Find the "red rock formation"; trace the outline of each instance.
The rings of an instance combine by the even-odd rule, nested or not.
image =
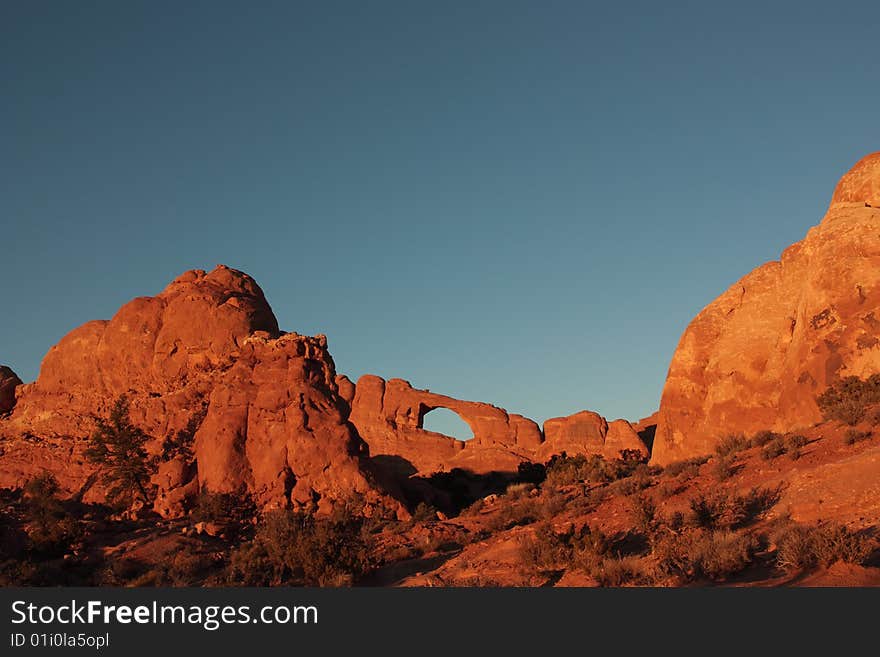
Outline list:
[[[14,372],[13,370],[5,366],[0,366],[0,415],[10,412],[15,404],[15,389],[23,383]]]
[[[159,296],[138,298],[125,305],[110,321],[92,321],[71,332],[46,354],[37,382],[19,387],[19,400],[11,416],[0,424],[0,433],[14,436],[37,435],[37,442],[11,441],[0,460],[0,485],[16,485],[29,474],[28,459],[55,472],[69,490],[80,486],[90,470],[82,458],[83,438],[92,431],[94,414],[104,415],[121,394],[129,396],[131,420],[157,439],[154,452],[162,438],[183,429],[194,415],[208,411],[195,436],[196,472],[190,472],[184,463],[164,463],[154,480],[161,485],[157,506],[167,513],[178,512],[183,498],[201,487],[216,491],[230,491],[244,485],[265,504],[295,503],[327,508],[333,501],[360,493],[369,504],[398,505],[374,487],[361,462],[367,448],[346,420],[347,404],[338,394],[334,366],[323,335],[313,338],[279,332],[276,320],[258,285],[246,274],[221,266],[209,273],[191,270],[174,281]]]
[[[544,423],[545,441],[536,452],[536,461],[546,461],[554,454],[565,453],[569,455],[582,455],[599,454],[608,459],[617,458],[622,450],[635,450],[648,457],[648,450],[630,423],[624,420],[616,420],[610,423],[596,413],[589,411],[582,411],[569,416],[549,419]]]
[[[804,239],[785,250],[780,260],[765,264],[743,278],[701,312],[686,329],[674,354],[663,392],[652,460],[660,464],[710,452],[721,437],[731,433],[753,433],[762,429],[791,430],[813,424],[821,419],[814,397],[844,375],[867,376],[880,370],[880,152],[862,159],[838,184],[825,218]]]
[[[414,388],[402,379],[385,380],[372,375],[363,375],[356,384],[350,419],[363,439],[369,444],[371,456],[390,456],[402,458],[421,473],[461,467],[480,473],[494,470],[515,471],[519,463],[525,460],[541,442],[541,432],[534,422],[518,415],[510,415],[504,410],[485,403],[464,401]],[[470,441],[463,441],[421,428],[425,414],[437,408],[446,408],[455,412],[470,426],[474,436]]]
[[[564,451],[570,455],[599,453],[611,458],[617,457],[622,449],[637,449],[647,455],[647,449],[627,422],[619,420],[609,424],[597,414],[587,411],[569,417],[548,420],[542,433],[533,421],[488,404],[461,400],[423,390],[414,389],[408,382],[398,379],[386,381],[373,375],[365,375],[357,381],[350,419],[370,448],[370,453],[402,475],[418,472],[423,474],[461,468],[477,473],[516,471],[519,464],[525,461],[545,462],[553,455]],[[423,429],[423,417],[436,408],[446,408],[458,414],[470,427],[474,436],[471,440],[463,441]]]

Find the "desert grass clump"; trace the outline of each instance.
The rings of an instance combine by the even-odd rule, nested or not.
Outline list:
[[[786,528],[776,537],[778,566],[787,571],[805,570],[821,566],[827,567],[839,560],[846,563],[861,564],[872,554],[871,542],[865,534],[854,532],[841,525],[807,526],[797,524]]]

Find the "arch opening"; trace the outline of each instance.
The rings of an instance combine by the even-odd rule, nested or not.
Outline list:
[[[471,427],[455,412],[447,408],[440,407],[432,409],[430,408],[423,409],[420,415],[419,428],[438,433],[463,441],[471,440],[474,436]]]

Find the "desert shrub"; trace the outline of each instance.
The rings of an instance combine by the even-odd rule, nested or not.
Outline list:
[[[736,473],[735,458],[735,453],[729,452],[724,455],[716,457],[713,467],[713,474],[718,481],[724,481],[731,478]]]
[[[749,444],[753,447],[763,447],[772,441],[778,438],[778,434],[768,430],[758,431],[751,439]]]
[[[420,502],[413,511],[411,521],[413,524],[431,521],[437,519],[437,511],[433,506],[424,502]]]
[[[564,531],[558,533],[548,521],[538,526],[533,536],[522,544],[520,554],[524,565],[528,568],[539,571],[572,568],[584,570],[590,573],[609,553],[612,543],[605,534],[586,525],[578,529],[571,525]]]
[[[722,580],[744,569],[749,565],[758,546],[758,542],[754,537],[724,529],[691,528],[679,533],[671,533],[661,536],[654,547],[653,552],[658,564],[658,569],[663,573],[689,579],[704,577],[714,580]]]
[[[757,487],[742,495],[721,490],[716,490],[709,493],[699,495],[690,501],[690,505],[692,516],[692,524],[698,527],[706,529],[728,528],[745,526],[763,516],[779,501],[782,491],[781,487],[771,488],[761,488]]]
[[[642,533],[648,535],[653,531],[655,524],[657,512],[656,506],[652,499],[647,495],[641,494],[631,498],[631,508],[634,521],[634,527]]]
[[[517,471],[517,481],[531,483],[537,485],[541,484],[546,478],[546,468],[543,464],[524,461],[519,463]]]
[[[627,584],[646,584],[653,581],[654,575],[647,567],[643,559],[633,556],[614,556],[604,558],[590,570],[590,574],[601,587],[618,587]]]
[[[844,378],[828,388],[816,398],[820,410],[826,420],[837,420],[850,425],[858,424],[865,417],[867,407],[880,401],[880,374],[875,374],[864,380],[854,376]]]
[[[102,482],[108,486],[107,498],[109,502],[125,508],[130,507],[139,499],[146,505],[150,502],[153,488],[150,483],[150,476],[155,470],[155,462],[148,456],[145,445],[151,439],[148,435],[130,422],[128,401],[124,395],[117,399],[112,408],[108,419],[94,418],[97,426],[89,441],[89,445],[85,452],[86,459],[102,467]]]
[[[516,483],[513,483],[507,486],[506,495],[513,500],[525,498],[535,489],[535,485],[528,482],[520,482]]]
[[[786,453],[787,449],[784,438],[781,436],[777,436],[769,442],[765,444],[761,452],[761,456],[763,460],[770,461]]]
[[[862,564],[873,551],[868,536],[851,531],[844,526],[834,524],[821,526],[794,525],[786,528],[776,537],[777,549],[777,565],[787,571],[807,569],[819,566],[828,566],[837,561],[843,561],[847,563]]]
[[[196,522],[233,523],[249,522],[257,513],[256,505],[247,490],[243,488],[237,492],[229,493],[216,493],[206,490],[200,492],[190,513],[191,518]]]
[[[802,448],[807,445],[809,441],[805,436],[799,434],[795,434],[788,437],[787,441],[787,445],[791,448]]]
[[[668,464],[663,470],[663,474],[670,477],[676,477],[682,474],[685,479],[693,478],[699,474],[699,467],[708,461],[710,457],[697,457]]]
[[[80,538],[82,532],[78,520],[67,512],[62,501],[58,497],[59,485],[51,473],[45,472],[29,480],[23,488],[25,503],[25,519],[27,523],[27,535],[34,550],[45,555],[59,554],[70,548],[71,544]]]
[[[749,448],[749,441],[741,434],[731,434],[721,439],[716,446],[716,453],[719,457],[723,457],[731,455]]]
[[[513,527],[527,525],[538,521],[542,516],[540,505],[533,498],[528,498],[517,501],[512,501],[502,498],[500,508],[496,513],[489,517],[488,528],[493,532],[509,530]]]
[[[349,586],[373,568],[369,555],[369,543],[362,529],[363,519],[343,513],[329,518],[318,518],[285,510],[277,510],[263,515],[252,540],[241,545],[231,553],[228,577],[230,583],[251,586],[295,585],[318,586]]]
[[[609,460],[597,454],[586,456],[582,455],[568,456],[564,453],[558,455],[554,455],[546,465],[547,476],[546,481],[549,485],[562,486],[583,482],[600,483],[606,483],[630,476],[639,469],[645,467],[645,457],[637,450],[621,450],[621,458]]]
[[[870,438],[872,434],[872,432],[868,430],[863,431],[851,428],[846,432],[844,441],[848,445],[852,445],[863,440]]]

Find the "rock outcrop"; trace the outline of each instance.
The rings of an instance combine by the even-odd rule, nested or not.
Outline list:
[[[485,403],[458,400],[451,397],[413,388],[408,382],[400,379],[384,380],[374,375],[363,375],[357,382],[351,405],[351,420],[360,435],[369,444],[371,456],[398,457],[401,467],[411,471],[430,472],[460,467],[479,473],[491,471],[515,471],[520,462],[527,460],[542,441],[541,431],[533,421]],[[454,411],[470,426],[474,436],[468,442],[423,429],[423,418],[429,411],[444,408]]]
[[[492,472],[515,472],[521,462],[545,462],[554,454],[565,452],[569,455],[599,454],[615,459],[623,449],[636,449],[646,455],[648,450],[627,421],[619,420],[609,423],[599,415],[586,411],[568,417],[548,420],[542,432],[532,420],[486,403],[459,400],[451,397],[413,388],[408,382],[400,379],[384,380],[374,375],[364,375],[357,382],[351,404],[351,421],[369,446],[371,456],[400,475],[424,474],[461,468],[477,474]],[[474,437],[466,441],[423,429],[425,414],[437,408],[446,408],[458,414],[471,428]]]
[[[159,296],[138,298],[123,306],[111,320],[89,322],[64,337],[45,357],[37,382],[18,387],[18,400],[10,417],[0,423],[0,433],[11,437],[0,459],[0,485],[19,485],[29,473],[29,461],[54,471],[67,489],[77,489],[90,470],[81,457],[85,440],[94,426],[93,416],[104,415],[122,394],[129,399],[131,420],[156,439],[152,450],[157,453],[163,438],[185,430],[194,418],[204,418],[194,433],[195,468],[179,462],[163,463],[154,480],[161,488],[156,507],[168,515],[179,511],[184,498],[201,488],[221,493],[246,488],[265,506],[289,503],[327,509],[336,501],[360,494],[368,505],[399,506],[375,487],[365,467],[366,446],[346,419],[347,403],[339,396],[334,365],[323,336],[309,337],[280,332],[274,315],[256,281],[241,272],[220,265],[211,272],[190,271],[177,278]]]
[[[648,449],[630,423],[624,420],[616,420],[609,423],[597,413],[589,411],[582,411],[571,416],[548,419],[544,424],[544,433],[545,441],[536,452],[535,457],[537,461],[545,461],[555,454],[565,453],[569,455],[584,454],[599,454],[608,459],[617,458],[622,450],[635,450],[647,458]]]
[[[863,377],[880,371],[880,152],[863,158],[837,185],[827,214],[819,225],[809,230],[805,239],[784,250],[779,261],[767,263],[741,279],[703,310],[686,329],[674,354],[662,395],[652,461],[661,464],[710,452],[721,437],[733,433],[750,434],[766,428],[784,432],[810,425],[822,419],[814,397],[840,378],[853,375]]]
[[[10,412],[14,407],[16,399],[16,388],[22,384],[22,382],[12,369],[6,366],[0,366],[0,415]]]

